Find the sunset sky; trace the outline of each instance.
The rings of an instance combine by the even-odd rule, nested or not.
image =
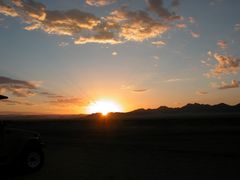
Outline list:
[[[239,72],[240,64],[240,1],[234,0],[118,0],[0,0],[0,94],[9,96],[9,100],[0,101],[0,114],[14,112],[43,114],[73,114],[86,113],[90,104],[103,100],[109,100],[121,106],[123,111],[129,111],[140,108],[156,108],[163,105],[174,107],[182,106],[188,103],[216,104],[222,102],[233,105],[240,102],[240,76]]]

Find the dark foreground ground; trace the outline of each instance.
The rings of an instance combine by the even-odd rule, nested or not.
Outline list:
[[[41,135],[46,144],[45,153],[46,159],[45,164],[40,171],[30,174],[16,174],[14,170],[9,169],[1,172],[0,179],[7,179],[26,180],[30,179],[39,180],[102,180],[126,180],[189,179],[199,180],[212,179],[240,179],[240,148],[238,147],[240,143],[240,121],[239,116],[226,116],[215,116],[192,118],[180,118],[136,119],[107,119],[101,118],[98,120],[82,120],[72,119],[57,121],[59,120],[27,120],[9,121],[7,126],[21,128],[38,131]]]

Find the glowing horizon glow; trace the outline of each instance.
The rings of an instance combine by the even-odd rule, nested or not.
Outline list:
[[[91,114],[96,113],[100,113],[105,116],[109,113],[112,112],[122,112],[122,109],[120,105],[115,102],[108,100],[99,100],[95,102],[90,104],[89,105],[87,109],[88,113]]]

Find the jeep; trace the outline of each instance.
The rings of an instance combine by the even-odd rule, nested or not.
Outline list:
[[[30,172],[35,171],[41,168],[44,162],[43,143],[40,137],[39,133],[34,132],[20,129],[8,128],[6,128],[5,123],[4,121],[0,121],[0,168],[3,166],[13,165],[15,167],[19,170],[23,171],[27,171]],[[7,97],[5,96],[0,95],[0,99],[7,99]]]

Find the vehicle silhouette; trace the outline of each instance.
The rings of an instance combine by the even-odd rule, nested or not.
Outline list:
[[[4,121],[0,121],[0,167],[5,166],[13,167],[23,172],[30,172],[35,171],[41,168],[44,162],[43,143],[40,137],[40,133],[20,129],[8,128],[5,126],[5,122]],[[0,99],[7,99],[7,97],[5,96],[0,95]]]

